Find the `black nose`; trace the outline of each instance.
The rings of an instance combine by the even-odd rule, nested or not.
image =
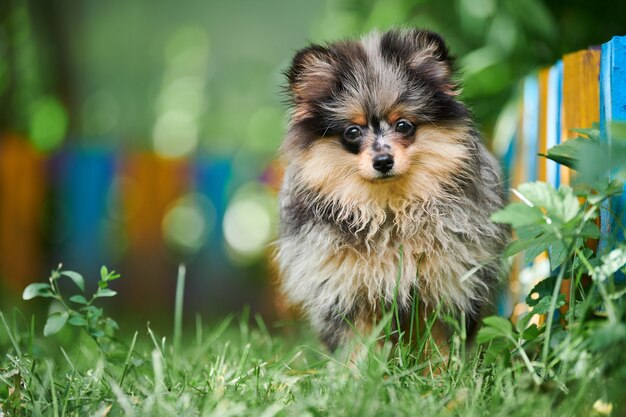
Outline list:
[[[391,170],[394,164],[394,161],[392,156],[388,154],[381,154],[383,155],[378,155],[373,158],[373,168],[382,173],[386,173]]]

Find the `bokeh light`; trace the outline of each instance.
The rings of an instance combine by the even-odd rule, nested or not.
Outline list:
[[[213,204],[203,195],[196,193],[190,193],[177,200],[167,211],[163,219],[162,228],[165,241],[171,249],[178,251],[184,254],[193,254],[202,248],[215,225],[216,214]]]
[[[181,157],[191,153],[198,146],[198,127],[195,119],[191,114],[181,111],[169,111],[160,115],[155,125],[153,139],[155,152],[161,156],[173,158],[177,157]]]
[[[66,132],[68,120],[66,112],[63,106],[56,98],[47,96],[40,99],[32,104],[29,134],[33,144],[38,149],[42,151],[49,151],[58,147],[63,141]]]
[[[275,235],[276,203],[275,199],[265,187],[255,183],[249,183],[244,185],[237,191],[225,213],[223,225],[224,237],[234,261],[245,262],[250,262],[263,254],[271,240]]]

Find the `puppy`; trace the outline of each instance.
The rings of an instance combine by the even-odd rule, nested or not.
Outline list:
[[[356,332],[367,332],[391,305],[397,305],[400,327],[407,329],[415,304],[422,318],[437,311],[466,316],[470,334],[483,309],[490,304],[500,270],[499,255],[506,243],[507,229],[490,221],[490,214],[503,206],[504,198],[497,162],[486,152],[467,107],[456,98],[459,92],[453,73],[453,59],[440,35],[426,30],[394,30],[382,34],[373,33],[359,40],[309,46],[296,54],[286,74],[292,115],[281,149],[286,171],[279,198],[281,225],[277,253],[282,289],[290,303],[299,305],[330,350],[351,340]],[[441,322],[432,329],[439,343],[444,343],[450,334]]]

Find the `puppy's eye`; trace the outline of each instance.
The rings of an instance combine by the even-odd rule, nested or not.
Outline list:
[[[361,137],[362,133],[361,128],[357,126],[349,126],[344,132],[344,138],[349,141],[355,141],[359,138]]]
[[[406,120],[399,120],[395,125],[395,131],[402,134],[411,134],[414,128],[413,124],[412,124]]]

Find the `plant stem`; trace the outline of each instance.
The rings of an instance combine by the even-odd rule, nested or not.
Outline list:
[[[545,370],[544,377],[547,375],[548,369],[548,363],[549,347],[552,325],[556,308],[557,299],[563,279],[565,271],[567,268],[567,261],[562,264],[556,280],[552,295],[546,326],[545,338],[542,353],[542,361]],[[575,238],[568,251],[570,254],[575,244]]]
[[[509,338],[516,346],[516,350],[519,354],[528,370],[531,373],[533,380],[537,386],[541,384],[541,378],[537,374],[533,365],[520,343],[510,336]]]

